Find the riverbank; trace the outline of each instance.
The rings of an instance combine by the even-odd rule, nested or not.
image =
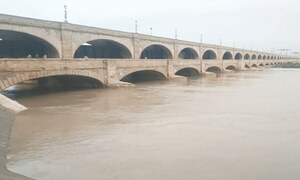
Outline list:
[[[300,68],[300,63],[289,62],[285,64],[278,64],[271,67],[275,68]]]
[[[0,94],[0,179],[3,180],[30,180],[30,178],[11,172],[6,169],[7,157],[8,148],[9,144],[9,139],[11,128],[14,122],[15,116],[18,113],[22,111],[26,110],[26,108],[18,103],[9,99],[6,97]]]

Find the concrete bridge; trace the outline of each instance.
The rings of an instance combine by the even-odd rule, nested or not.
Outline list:
[[[123,32],[71,24],[70,23],[46,21],[0,14],[0,92],[11,86],[30,80],[53,78],[63,81],[64,77],[73,78],[81,77],[82,83],[87,83],[94,87],[131,86],[130,82],[143,78],[148,79],[169,79],[181,76],[198,76],[209,72],[218,73],[229,71],[235,71],[259,68],[299,60],[294,57],[223,46],[199,43],[132,33]],[[18,176],[6,170],[5,165],[7,148],[9,140],[10,128],[13,124],[14,114],[26,109],[17,103],[8,99],[0,94],[0,179],[26,179],[26,177]]]
[[[104,86],[112,86],[127,85],[119,82],[128,80],[127,76],[131,76],[135,73],[142,76],[144,71],[149,76],[160,76],[166,79],[172,78],[178,75],[187,76],[203,74],[207,72],[214,72],[218,73],[228,70],[236,71],[267,66],[296,60],[296,58],[287,56],[216,45],[205,44],[131,33],[110,30],[83,26],[60,22],[56,22],[18,17],[0,14],[0,90],[4,90],[9,87],[27,80],[47,77],[68,75],[88,77],[98,81]]]

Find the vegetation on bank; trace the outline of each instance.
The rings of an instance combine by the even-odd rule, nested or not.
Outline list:
[[[300,68],[300,63],[290,62],[289,62],[285,64],[278,64],[271,67],[273,68]]]

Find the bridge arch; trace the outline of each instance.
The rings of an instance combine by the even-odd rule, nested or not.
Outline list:
[[[140,82],[151,81],[166,80],[167,78],[167,76],[163,73],[159,71],[153,70],[138,70],[140,71],[135,71],[127,74],[123,76],[120,80],[120,81],[132,83],[138,83]]]
[[[43,78],[58,77],[82,77],[84,81],[85,80],[89,82],[90,82],[93,87],[102,87],[103,85],[104,79],[99,79],[99,76],[97,72],[93,73],[83,70],[69,71],[71,70],[53,70],[49,71],[31,72],[16,73],[12,74],[4,79],[3,81],[2,79],[2,83],[5,87],[1,87],[0,90],[4,90],[12,86],[22,83],[26,81],[39,79]],[[70,81],[65,81],[66,83],[70,83]]]
[[[265,59],[267,58],[265,54],[263,57],[263,60],[267,60]]]
[[[257,68],[258,67],[257,64],[252,64],[251,68],[252,67],[253,67]]]
[[[177,71],[175,74],[176,75],[187,77],[195,77],[200,76],[200,72],[196,69],[192,67],[186,67],[184,68],[183,68]]]
[[[155,44],[147,47],[143,50],[140,56],[141,59],[172,59],[173,57],[171,51],[166,47],[162,45],[156,44]]]
[[[251,67],[247,64],[245,64],[245,68],[249,69]]]
[[[118,59],[131,59],[132,55],[129,49],[124,45],[118,42],[112,40],[104,39],[99,39],[90,41],[84,43],[75,51],[74,58],[85,58],[83,57],[92,58],[99,58]]]
[[[251,60],[256,60],[257,56],[256,58],[256,54],[254,54],[251,56]]]
[[[34,35],[22,32],[7,30],[0,30],[0,39],[1,37],[0,46],[0,58],[27,58],[25,57],[41,58],[45,57],[50,58],[59,58],[60,56],[58,51],[55,46],[46,40]]]
[[[242,60],[243,58],[242,54],[239,52],[235,54],[235,58],[233,59],[238,60]]]
[[[262,55],[258,55],[258,60],[261,60],[262,59]]]
[[[234,66],[234,65],[230,65],[225,68],[227,70],[237,71],[237,67]]]
[[[208,50],[206,51],[205,51],[202,57],[203,60],[216,60],[217,58],[217,57],[216,53],[212,50]]]
[[[222,70],[220,67],[216,66],[211,66],[212,67],[208,67],[206,70],[206,72],[210,72],[214,73],[219,74],[223,71]]]
[[[199,57],[198,53],[193,49],[191,48],[183,48],[185,49],[181,50],[178,56],[179,59],[198,59]]]
[[[228,51],[224,53],[223,56],[223,60],[232,60],[233,58],[233,56],[231,52]]]
[[[247,52],[244,57],[245,60],[249,60],[250,58],[250,56]]]

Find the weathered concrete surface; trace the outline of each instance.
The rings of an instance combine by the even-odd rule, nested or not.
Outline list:
[[[25,107],[16,102],[11,100],[0,94],[0,179],[3,180],[29,180],[30,178],[11,172],[6,169],[7,157],[8,148],[9,144],[9,139],[11,128],[14,122],[15,116],[18,113],[26,109]]]

